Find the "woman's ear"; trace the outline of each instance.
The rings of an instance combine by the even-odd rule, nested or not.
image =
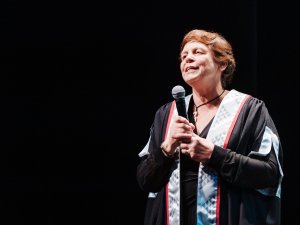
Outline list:
[[[219,69],[220,67],[221,72],[222,72],[227,68],[228,64],[227,62],[223,62],[225,63],[221,63]]]

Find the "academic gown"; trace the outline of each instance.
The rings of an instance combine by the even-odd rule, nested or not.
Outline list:
[[[218,209],[215,213],[215,219],[211,222],[197,221],[197,193],[190,193],[197,190],[197,179],[201,179],[197,174],[198,163],[186,158],[182,157],[182,175],[183,189],[182,204],[189,205],[190,209],[185,211],[181,224],[188,225],[202,224],[231,225],[264,225],[281,225],[280,203],[281,183],[283,177],[282,162],[282,148],[277,130],[264,102],[249,95],[239,112],[226,147],[215,145],[213,152],[209,161],[205,166],[215,171],[218,178],[218,188],[219,192]],[[169,102],[158,109],[151,127],[149,141],[145,147],[140,153],[141,161],[137,168],[137,180],[142,190],[148,193],[148,199],[145,211],[144,225],[169,225],[167,214],[166,197],[166,190],[171,174],[172,167],[177,163],[176,157],[168,158],[162,152],[160,146],[164,139],[171,107],[173,102]],[[190,117],[192,113],[193,98],[189,99],[187,112]],[[199,136],[206,137],[211,125],[211,121]]]

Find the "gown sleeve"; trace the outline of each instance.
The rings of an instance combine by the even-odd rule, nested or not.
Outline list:
[[[210,160],[207,165],[214,168],[225,181],[240,187],[253,188],[266,195],[280,195],[280,184],[283,176],[282,165],[282,149],[277,131],[273,121],[263,101],[251,97],[243,107],[229,141],[227,150],[219,146],[215,146]]]
[[[158,109],[155,115],[154,121],[151,127],[150,132],[150,137],[148,142],[144,149],[140,153],[141,160],[137,168],[136,175],[138,183],[142,190],[149,192],[157,192],[161,190],[168,181],[172,165],[176,159],[176,157],[170,158],[166,157],[161,151],[160,146],[163,141],[167,122],[170,110],[171,103],[164,105]]]

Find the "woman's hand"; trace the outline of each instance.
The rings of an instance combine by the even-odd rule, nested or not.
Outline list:
[[[189,143],[193,137],[195,126],[191,123],[185,118],[180,116],[176,117],[172,124],[170,128],[170,132],[167,138],[162,144],[161,146],[163,150],[167,155],[171,155],[175,154],[175,151],[178,146],[183,142],[185,143]]]
[[[180,145],[181,150],[182,154],[188,155],[191,159],[195,160],[195,161],[204,163],[204,164],[208,162],[210,158],[214,148],[214,144],[212,142],[193,133],[192,137],[189,142],[182,142]]]

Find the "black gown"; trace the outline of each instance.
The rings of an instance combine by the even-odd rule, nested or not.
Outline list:
[[[226,149],[215,145],[211,158],[207,166],[217,171],[220,180],[221,192],[219,219],[219,225],[243,225],[258,224],[279,225],[281,219],[280,206],[281,202],[280,197],[280,186],[283,175],[282,170],[282,149],[278,133],[274,124],[263,101],[250,97],[243,106],[239,115],[235,126],[233,130]],[[174,158],[166,158],[161,151],[160,146],[164,138],[171,102],[162,106],[157,110],[153,124],[150,133],[150,142],[148,148],[148,154],[141,156],[141,161],[137,168],[137,180],[142,190],[148,193],[155,193],[155,197],[149,198],[146,207],[144,225],[166,225],[165,188],[170,176],[169,172],[174,162]],[[182,177],[181,179],[182,187],[183,220],[185,225],[196,225],[196,209],[198,172],[199,164],[184,156],[181,161],[182,165]],[[275,144],[272,144],[269,154],[262,156],[253,153],[258,152],[262,143],[265,138],[265,129],[271,130],[272,137],[279,141],[277,148],[278,153],[276,154],[274,148]],[[199,136],[206,137],[210,127],[211,121]],[[191,111],[191,105],[188,111],[190,119]]]

